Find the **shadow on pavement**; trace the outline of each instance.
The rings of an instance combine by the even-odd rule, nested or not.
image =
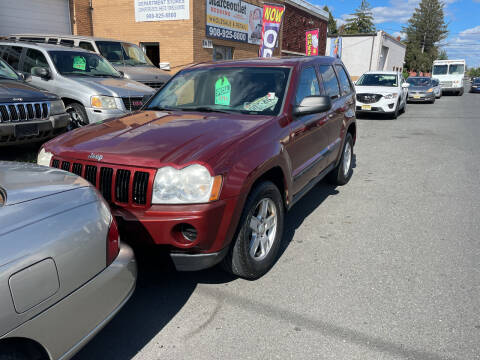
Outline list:
[[[73,358],[77,360],[113,359],[118,360],[131,359],[160,332],[181,309],[186,303],[199,284],[222,284],[234,281],[235,277],[222,271],[219,267],[197,272],[176,272],[167,254],[159,248],[142,248],[136,247],[135,251],[139,267],[137,286],[136,290],[131,299],[110,323],[82,350]],[[296,229],[300,227],[303,222],[327,197],[339,193],[333,186],[321,182],[315,187],[288,212],[285,219],[283,242],[280,251],[280,257],[288,247],[294,236]]]

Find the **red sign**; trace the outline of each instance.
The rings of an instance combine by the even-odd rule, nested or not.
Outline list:
[[[319,36],[319,29],[316,29],[312,30],[306,31],[306,55],[309,56],[318,56]]]
[[[263,15],[262,38],[259,52],[259,56],[265,58],[273,56],[273,50],[276,46],[283,17],[285,10],[285,6],[281,5],[276,5],[264,4]]]

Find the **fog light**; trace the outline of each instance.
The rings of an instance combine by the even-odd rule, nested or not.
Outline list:
[[[188,224],[182,224],[181,227],[181,232],[185,240],[192,242],[194,242],[197,238],[198,234],[197,231],[192,225]]]
[[[388,106],[390,109],[394,109],[393,108],[395,104],[391,103],[393,104],[388,104]]]

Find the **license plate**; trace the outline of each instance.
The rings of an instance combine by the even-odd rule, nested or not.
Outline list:
[[[15,127],[15,137],[35,136],[39,134],[38,124],[20,124],[16,126]]]
[[[370,105],[362,105],[361,108],[363,110],[371,110],[372,108],[372,106]]]
[[[419,95],[414,95],[413,98],[415,99],[419,99],[422,97]]]

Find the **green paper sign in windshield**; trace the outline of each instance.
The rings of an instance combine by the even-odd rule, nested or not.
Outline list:
[[[85,71],[86,69],[86,59],[83,57],[79,56],[75,56],[73,62],[73,68]]]
[[[224,75],[223,77],[217,80],[215,84],[215,104],[218,105],[225,105],[229,106],[230,102],[231,86],[228,80]]]

